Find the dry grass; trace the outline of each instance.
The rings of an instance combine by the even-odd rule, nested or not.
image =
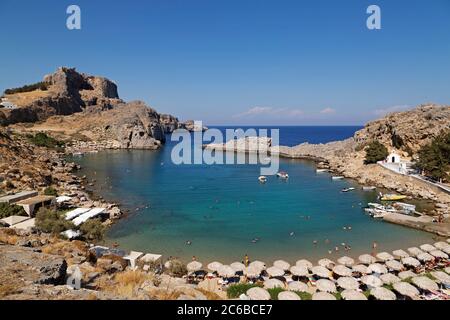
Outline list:
[[[122,297],[133,298],[135,297],[135,289],[140,287],[145,281],[152,281],[154,276],[139,270],[135,271],[126,271],[116,274],[112,282],[107,279],[103,278],[96,281],[97,288],[113,293]]]
[[[35,90],[35,91],[19,93],[5,95],[6,98],[12,103],[20,107],[26,106],[30,104],[37,99],[46,97],[50,95],[50,92],[48,91]]]
[[[12,245],[15,245],[19,239],[20,238],[16,235],[15,230],[11,229],[7,228],[9,229],[2,229],[0,232],[0,243]]]
[[[11,295],[18,293],[19,289],[20,288],[13,284],[2,284],[4,283],[0,284],[0,299],[8,296]]]

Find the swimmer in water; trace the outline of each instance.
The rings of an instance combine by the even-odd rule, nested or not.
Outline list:
[[[290,236],[294,236],[296,234],[294,232],[290,232]]]
[[[337,245],[335,248],[336,253],[338,250],[339,252],[339,247]]]
[[[315,245],[317,245],[318,241],[317,243],[317,240],[314,240],[313,243]]]
[[[190,245],[193,243],[189,240],[187,240],[186,243],[186,245]]]

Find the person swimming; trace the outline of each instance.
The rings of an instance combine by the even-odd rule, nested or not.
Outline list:
[[[294,231],[290,232],[290,236],[294,236],[296,234],[293,232]]]
[[[189,240],[188,240],[184,243],[187,245],[191,245],[193,243]]]

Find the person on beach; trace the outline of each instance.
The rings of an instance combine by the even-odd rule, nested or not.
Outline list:
[[[376,254],[377,244],[378,243],[374,241],[372,247],[372,255],[375,256]]]
[[[244,267],[248,267],[249,263],[249,258],[247,254],[245,254],[243,264],[246,266]]]
[[[196,256],[193,256],[192,259],[192,261],[196,261],[197,260]]]

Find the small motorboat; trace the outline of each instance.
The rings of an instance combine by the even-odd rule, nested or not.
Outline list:
[[[348,187],[350,188],[345,188],[340,191],[342,192],[348,192],[353,191],[356,189],[353,187]]]
[[[364,191],[371,191],[376,190],[376,187],[374,186],[363,186],[362,189]]]
[[[261,183],[265,183],[267,181],[267,177],[265,176],[259,176],[258,179]]]
[[[316,173],[324,173],[330,171],[327,169],[316,169]]]
[[[389,194],[384,194],[386,195],[382,195],[381,198],[382,201],[397,201],[402,200],[406,198],[408,198],[407,197],[403,195]]]
[[[289,177],[288,173],[283,171],[281,171],[277,173],[277,176],[280,178],[284,179],[288,179]]]
[[[375,209],[375,211],[372,216],[373,218],[378,219],[384,218],[389,212],[381,210]]]
[[[332,176],[332,180],[341,180],[345,178],[342,176]]]

